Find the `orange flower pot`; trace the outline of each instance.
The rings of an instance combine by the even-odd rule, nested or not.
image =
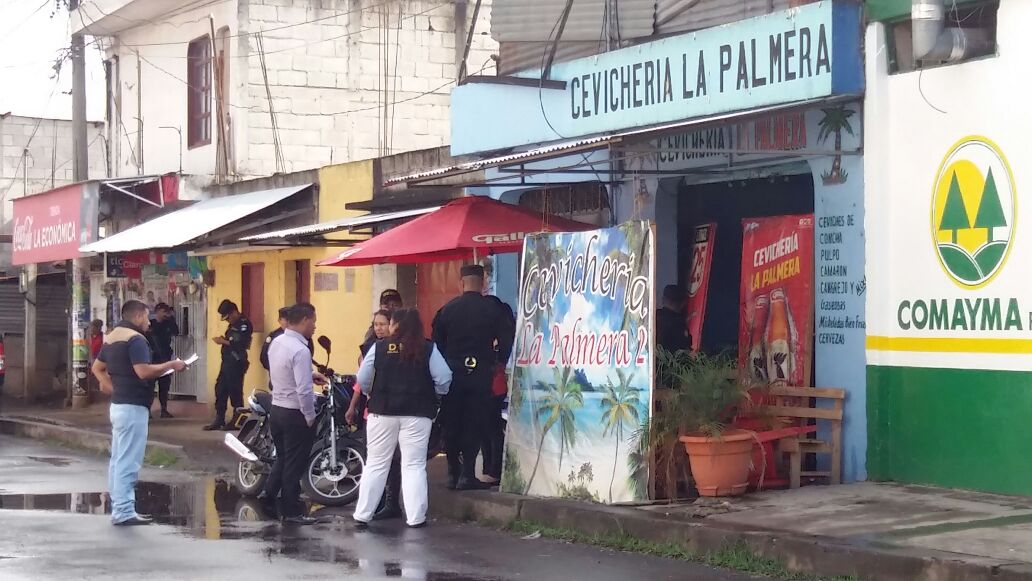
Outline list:
[[[700,495],[709,497],[742,495],[749,486],[749,472],[751,464],[751,452],[755,441],[752,433],[742,430],[729,430],[719,438],[697,435],[681,436],[679,439],[684,445],[689,458],[692,474]]]

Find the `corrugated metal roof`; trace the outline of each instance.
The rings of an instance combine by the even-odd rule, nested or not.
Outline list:
[[[517,41],[499,42],[499,52],[498,75],[505,76],[524,71],[541,69],[547,53],[550,49],[551,43],[540,41],[521,42]],[[594,55],[603,52],[603,47],[597,40],[572,42],[562,41],[558,43],[554,62],[563,62]]]
[[[561,39],[571,41],[597,41],[604,36],[603,21],[607,3],[617,5],[621,39],[652,36],[656,0],[621,0],[617,3],[610,0],[576,0],[573,4]],[[496,41],[547,41],[553,37],[566,3],[560,0],[494,0],[491,18],[491,34]]]
[[[789,7],[789,0],[656,0],[656,9],[655,22],[656,34],[670,34],[697,30],[721,25],[786,9]]]
[[[669,35],[718,26],[789,8],[789,0],[620,0],[618,5],[622,39],[627,45],[648,41],[654,36]],[[553,28],[560,16],[565,3],[560,0],[495,0],[492,18],[492,35],[499,43],[499,75],[505,75],[541,68],[544,56],[550,49],[549,39],[554,36]],[[605,52],[604,36],[602,32],[602,14],[606,0],[576,0],[562,37],[556,49],[555,62],[563,62]]]
[[[559,143],[519,153],[474,161],[417,173],[391,179],[383,185],[388,186],[417,180],[424,181],[430,178],[439,178],[455,173],[466,173],[489,167],[495,167],[521,161],[527,161],[537,157],[550,157],[549,154],[557,153],[589,147],[603,147],[613,138],[609,136],[601,136]]]
[[[152,249],[161,249],[178,247],[215,230],[264,209],[310,187],[312,183],[298,186],[260,191],[205,200],[182,209],[166,214],[147,222],[80,248],[82,253],[113,253]]]
[[[735,111],[664,124],[630,129],[612,134],[559,143],[534,149],[524,152],[484,159],[422,172],[394,179],[384,184],[386,186],[409,182],[421,182],[456,174],[466,173],[490,167],[500,167],[520,162],[525,163],[553,158],[583,150],[597,149],[612,144],[654,138],[667,132],[687,130],[694,127],[721,123],[791,109],[802,109],[820,104],[843,102],[856,99],[856,95],[839,95],[768,106],[742,111]],[[553,170],[534,170],[546,173]]]
[[[277,239],[296,238],[330,233],[402,219],[414,217],[432,212],[440,208],[441,206],[430,207],[392,212],[367,214],[363,216],[348,218],[304,226],[286,229],[249,236],[239,239],[243,242],[262,241]]]

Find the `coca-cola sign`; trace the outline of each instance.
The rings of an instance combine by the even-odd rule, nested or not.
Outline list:
[[[12,263],[18,265],[65,260],[80,257],[79,247],[95,240],[96,221],[95,198],[88,184],[75,184],[37,195],[21,198],[14,201],[13,249]]]

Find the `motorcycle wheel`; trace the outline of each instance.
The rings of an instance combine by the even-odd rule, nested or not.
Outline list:
[[[356,500],[358,496],[360,479],[364,470],[365,448],[353,441],[337,445],[337,467],[335,471],[330,468],[330,446],[322,446],[313,453],[301,482],[304,491],[312,501],[325,506],[340,506],[348,504]]]
[[[242,495],[250,497],[257,496],[263,489],[268,478],[268,474],[262,469],[262,464],[245,460],[239,460],[238,467],[235,477],[235,486]]]

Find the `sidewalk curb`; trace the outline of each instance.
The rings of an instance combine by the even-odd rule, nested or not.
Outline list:
[[[754,528],[740,528],[703,520],[684,520],[624,507],[616,507],[553,499],[532,498],[492,492],[472,492],[458,493],[432,486],[430,507],[434,516],[451,520],[470,521],[497,526],[520,520],[547,527],[571,530],[586,535],[628,536],[658,543],[672,543],[695,553],[708,553],[734,544],[743,544],[756,554],[782,562],[788,569],[820,576],[853,576],[864,579],[911,581],[921,579],[940,581],[1012,581],[1032,579],[1032,564],[870,542],[853,542],[841,539]]]
[[[59,424],[48,420],[0,416],[0,433],[40,440],[55,441],[67,446],[103,454],[110,453],[111,436],[107,433]],[[170,455],[176,459],[175,465],[190,463],[190,459],[182,446],[175,445],[148,439],[145,455],[150,456],[157,452]]]

